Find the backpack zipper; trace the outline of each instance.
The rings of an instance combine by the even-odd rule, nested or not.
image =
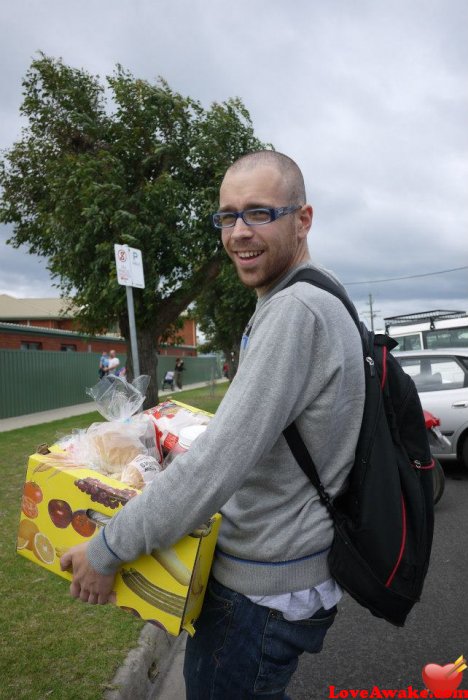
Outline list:
[[[369,366],[370,376],[373,377],[375,376],[375,364],[373,359],[369,356],[368,355],[365,359]]]
[[[414,460],[413,459],[412,464],[416,469],[421,470],[433,469],[435,466],[435,461],[433,460],[428,464],[423,466],[420,460]]]

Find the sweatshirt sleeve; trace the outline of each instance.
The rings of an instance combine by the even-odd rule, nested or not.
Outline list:
[[[111,520],[100,535],[91,540],[88,549],[88,561],[99,573],[113,573],[125,562],[133,560],[143,553],[170,546],[217,512],[242,485],[254,465],[271,451],[284,428],[300,414],[320,393],[336,369],[333,362],[333,339],[329,337],[328,325],[291,292],[287,294],[277,294],[258,310],[253,328],[238,371],[216,414],[205,431],[194,443],[189,451],[175,460],[148,485],[141,494],[130,501]]]

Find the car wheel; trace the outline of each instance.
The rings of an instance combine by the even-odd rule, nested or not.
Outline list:
[[[461,461],[464,468],[468,471],[468,437],[465,437],[461,453]]]
[[[435,463],[433,471],[433,500],[434,504],[437,504],[441,498],[443,494],[445,486],[445,475],[442,467],[439,461],[436,458],[434,461]]]

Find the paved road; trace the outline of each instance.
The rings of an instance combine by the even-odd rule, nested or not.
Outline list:
[[[340,604],[337,619],[327,637],[322,653],[318,657],[304,654],[288,691],[292,700],[324,700],[331,697],[352,698],[347,689],[366,689],[371,692],[375,685],[381,688],[402,690],[411,685],[415,689],[423,690],[421,670],[428,662],[443,665],[455,661],[461,654],[468,655],[468,526],[468,474],[456,465],[444,464],[446,475],[446,490],[436,509],[436,523],[432,559],[421,602],[412,611],[404,628],[397,628],[374,617],[346,595]],[[183,639],[178,639],[168,668],[148,700],[185,700],[185,694],[182,676]],[[460,687],[468,690],[468,669]],[[333,685],[335,689],[332,694],[329,687]]]
[[[371,690],[376,684],[382,688],[406,689],[410,685],[422,691],[421,669],[428,663],[443,665],[454,661],[462,654],[468,656],[468,477],[459,466],[445,464],[446,476],[445,493],[436,508],[436,523],[432,559],[421,602],[413,609],[404,628],[396,628],[374,617],[347,597],[342,603],[335,623],[327,636],[322,653],[318,657],[304,656],[289,689],[292,700],[320,700],[331,697],[330,685],[337,687],[334,693],[337,698],[340,691],[359,688]],[[468,670],[459,688],[468,689]]]

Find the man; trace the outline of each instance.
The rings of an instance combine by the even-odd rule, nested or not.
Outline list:
[[[184,365],[184,361],[179,358],[176,358],[175,366],[174,371],[174,378],[176,385],[179,390],[182,390],[182,374],[185,369]]]
[[[283,698],[302,651],[320,652],[326,631],[332,623],[341,591],[328,570],[327,557],[333,536],[333,525],[315,490],[294,459],[281,432],[295,420],[327,490],[333,497],[342,486],[352,464],[363,411],[364,383],[360,335],[347,311],[335,297],[304,282],[283,288],[299,267],[312,266],[306,239],[312,223],[312,207],[307,205],[302,173],[289,157],[268,150],[242,157],[228,169],[220,188],[220,207],[213,219],[242,282],[257,291],[258,306],[244,333],[237,374],[209,427],[186,454],[178,458],[133,500],[87,545],[79,545],[61,560],[64,567],[73,564],[72,595],[92,603],[106,603],[112,590],[114,571],[144,551],[169,546],[219,509],[223,517],[211,578],[194,638],[188,640],[184,671],[188,700],[254,698]]]
[[[119,367],[120,361],[118,357],[116,355],[116,351],[114,350],[110,350],[109,356],[108,367],[108,374],[117,374],[117,368]]]
[[[108,353],[104,351],[103,351],[100,359],[99,366],[98,374],[100,379],[107,375],[109,362]]]

